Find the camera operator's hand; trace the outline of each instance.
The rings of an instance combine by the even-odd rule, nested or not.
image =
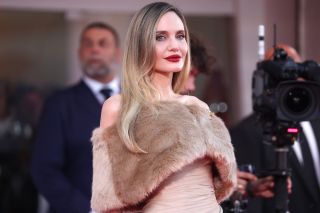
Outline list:
[[[288,193],[290,194],[292,191],[292,182],[290,177],[288,177],[287,180],[287,185]]]
[[[261,178],[255,181],[251,182],[250,183],[248,186],[248,193],[254,197],[257,197],[270,198],[274,196],[273,187],[274,189],[274,179],[272,176],[268,176],[268,177]]]
[[[270,198],[274,196],[274,180],[273,176],[269,176],[267,177],[261,178],[255,181],[250,182],[247,187],[248,194],[252,195],[254,197]],[[287,187],[288,193],[291,193],[292,185],[291,179],[292,178],[288,177],[287,182]]]
[[[259,179],[256,176],[251,173],[247,172],[239,171],[238,169],[237,174],[237,182],[238,182],[236,191],[237,191],[243,195],[245,196],[247,195],[247,191],[248,183],[251,182],[257,181]]]

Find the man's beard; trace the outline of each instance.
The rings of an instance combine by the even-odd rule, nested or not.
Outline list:
[[[82,68],[86,75],[93,78],[105,77],[109,75],[111,73],[111,69],[110,66],[102,62],[98,64],[83,63],[82,66]]]

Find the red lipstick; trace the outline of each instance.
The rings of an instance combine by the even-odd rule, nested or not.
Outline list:
[[[181,56],[179,55],[171,55],[165,58],[165,59],[171,62],[179,62],[181,58]]]

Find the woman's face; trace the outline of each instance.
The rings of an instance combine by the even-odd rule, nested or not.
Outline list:
[[[158,23],[156,33],[156,41],[155,46],[156,56],[155,71],[160,72],[178,72],[182,70],[184,63],[186,55],[187,55],[188,47],[185,37],[185,31],[183,23],[179,17],[173,12],[168,12],[161,17]]]

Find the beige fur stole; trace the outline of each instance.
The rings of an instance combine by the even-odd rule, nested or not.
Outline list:
[[[97,128],[93,133],[92,141],[93,143],[93,177],[91,206],[94,211],[101,212],[114,209],[122,209],[137,206],[147,200],[169,176],[198,159],[208,158],[212,161],[213,181],[216,198],[220,202],[225,199],[231,194],[236,183],[236,164],[232,145],[231,144],[229,134],[223,122],[217,117],[207,110],[195,105],[186,105],[176,102],[161,102],[157,107],[158,111],[157,115],[152,114],[150,110],[146,107],[141,110],[135,124],[135,137],[138,144],[142,149],[148,152],[147,154],[135,154],[129,151],[120,139],[115,126],[105,129]]]

